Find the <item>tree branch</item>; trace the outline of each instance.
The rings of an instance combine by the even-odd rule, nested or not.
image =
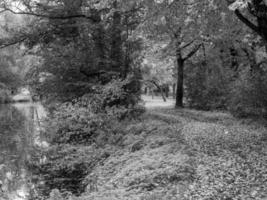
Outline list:
[[[167,101],[165,96],[164,95],[162,88],[156,81],[157,80],[150,79],[149,80],[145,80],[145,82],[147,82],[151,83],[155,86],[156,86],[157,89],[160,90],[161,94],[162,97],[164,102],[166,102]]]
[[[17,12],[9,8],[6,7],[2,10],[0,10],[0,13],[7,12],[11,12],[12,14],[19,15],[28,15],[38,17],[52,19],[57,20],[55,19],[62,20],[78,18],[83,18],[91,20],[93,23],[97,23],[100,22],[101,19],[98,18],[93,16],[88,16],[84,14],[68,15],[64,15],[54,16],[45,14],[41,14],[32,12]]]
[[[11,41],[6,41],[4,42],[0,41],[0,49],[1,49],[14,45],[19,44],[25,41],[27,38],[25,37],[26,38],[21,38],[17,40]]]
[[[196,46],[183,58],[183,61],[185,61],[192,57],[200,48],[202,45],[200,44]]]
[[[193,41],[188,42],[188,43],[183,45],[182,47],[181,45],[181,49],[183,49],[189,46],[194,43],[195,39],[191,40]]]
[[[0,49],[2,49],[13,45],[20,44],[24,42],[31,42],[33,41],[32,38],[37,35],[40,37],[41,37],[48,34],[51,30],[46,30],[44,31],[38,30],[35,31],[26,33],[27,32],[18,32],[9,38],[1,38],[0,41]]]
[[[261,35],[259,28],[245,17],[241,14],[241,13],[238,9],[234,11],[239,20],[241,21],[250,28],[254,31],[260,35]]]
[[[106,71],[100,70],[101,71],[88,72],[82,69],[80,69],[80,72],[87,77],[91,77],[90,78],[102,75],[108,73]]]

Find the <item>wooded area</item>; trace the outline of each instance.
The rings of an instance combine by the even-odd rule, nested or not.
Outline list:
[[[49,150],[34,152],[33,159],[46,154],[47,162],[41,164],[34,159],[29,162],[29,167],[37,177],[35,181],[36,189],[32,199],[42,199],[49,198],[54,200],[77,196],[87,200],[87,193],[99,192],[93,170],[121,148],[127,146],[124,141],[127,130],[147,134],[155,130],[144,126],[130,129],[128,124],[135,124],[139,120],[151,120],[148,124],[153,124],[154,114],[147,114],[140,95],[158,92],[165,102],[172,96],[175,100],[175,107],[168,112],[182,112],[183,118],[190,114],[182,108],[210,111],[230,112],[234,117],[243,118],[267,119],[267,0],[261,0],[46,0],[0,0],[0,102],[9,102],[12,95],[22,87],[29,87],[33,98],[41,101],[49,111],[45,134],[51,146]],[[174,184],[189,185],[196,188],[186,187],[187,194],[176,194],[176,199],[261,199],[266,189],[252,188],[259,192],[253,198],[246,193],[244,188],[237,186],[239,194],[224,188],[224,192],[219,192],[220,186],[213,182],[215,189],[207,189],[212,186],[205,182],[202,188],[192,174],[198,173],[196,168],[190,169],[197,163],[197,159],[188,164],[191,167],[182,166],[184,171],[189,170],[188,177],[173,177]],[[207,160],[211,160],[224,153],[217,149],[229,148],[229,152],[246,144],[255,143],[254,136],[248,136],[253,142],[245,140],[237,128],[232,130],[244,140],[239,140],[228,146],[225,144],[237,137],[233,132],[232,138],[211,138],[207,130],[212,126],[205,124],[203,130],[196,125],[188,126],[190,134],[196,129],[201,129],[208,135],[202,146],[186,135],[177,138],[183,147],[187,141],[193,153],[204,151]],[[137,141],[131,148],[131,152],[139,151],[144,145]],[[159,186],[150,183],[143,190],[150,191]],[[259,165],[266,164],[261,152],[259,156],[263,160]],[[139,188],[138,183],[131,182],[132,186]],[[203,119],[210,123],[209,118],[203,115]],[[225,129],[221,128],[220,133],[225,134]],[[213,162],[206,165],[212,169]],[[157,199],[152,196],[143,199]],[[264,133],[262,142],[267,140]],[[211,194],[205,194],[208,190],[212,190]],[[264,165],[261,174],[266,172]],[[158,199],[171,199],[166,196]],[[225,142],[222,146],[216,143]],[[235,159],[238,153],[231,156]],[[129,199],[122,195],[122,199]],[[160,119],[164,118],[161,112]]]
[[[266,115],[265,69],[266,59],[266,6],[264,1],[165,1],[159,2],[151,0],[143,1],[79,1],[48,1],[42,2],[20,1],[3,1],[1,8],[2,18],[5,22],[2,26],[2,37],[0,42],[2,49],[2,71],[10,70],[14,66],[18,68],[17,73],[10,73],[10,78],[6,77],[1,78],[1,82],[9,87],[13,87],[14,83],[24,79],[25,83],[32,85],[35,93],[43,97],[61,101],[70,100],[82,96],[91,91],[94,85],[104,85],[116,77],[123,80],[130,76],[136,80],[134,91],[141,90],[141,81],[143,86],[151,91],[156,89],[172,91],[176,98],[176,107],[188,106],[200,109],[227,109],[237,116],[248,115]],[[19,49],[13,46],[19,44]]]

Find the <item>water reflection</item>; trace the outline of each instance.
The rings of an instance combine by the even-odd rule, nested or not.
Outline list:
[[[28,178],[29,178],[29,174],[26,170],[26,162],[34,145],[40,141],[39,127],[40,119],[44,114],[43,108],[38,104],[27,103],[27,104],[4,105],[0,105],[0,199],[17,200],[23,200],[27,199],[28,189],[30,185]]]

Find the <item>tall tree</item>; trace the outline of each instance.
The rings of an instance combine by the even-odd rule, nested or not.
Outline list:
[[[66,0],[56,0],[36,2],[23,0],[16,0],[23,5],[21,10],[13,8],[12,4],[6,3],[1,5],[1,12],[8,12],[19,15],[32,16],[32,18],[24,29],[19,29],[13,37],[2,41],[2,46],[18,43],[23,43],[30,48],[37,47],[38,51],[38,55],[42,58],[42,62],[32,70],[30,74],[35,74],[34,83],[45,75],[47,81],[42,81],[43,92],[49,93],[48,90],[57,95],[72,98],[75,93],[79,96],[90,91],[90,84],[105,84],[114,77],[109,74],[111,74],[126,78],[129,73],[134,73],[134,65],[139,62],[140,55],[139,51],[141,46],[140,39],[132,36],[141,18],[140,10],[141,8],[138,2],[130,0],[126,2],[118,0],[110,0],[92,1],[80,0],[76,1]],[[67,91],[70,95],[65,95]]]
[[[177,79],[176,94],[176,102],[175,106],[178,108],[183,107],[184,87],[184,68],[185,62],[198,52],[201,46],[200,37],[200,22],[202,22],[198,19],[199,13],[198,7],[199,2],[195,1],[149,1],[148,8],[149,6],[148,18],[145,24],[144,31],[154,34],[154,39],[166,40],[166,45],[162,50],[163,54],[171,56],[176,64],[177,68],[177,74],[176,81]]]
[[[122,44],[123,43],[122,38],[122,14],[118,7],[118,3],[117,0],[115,0],[113,3],[113,7],[115,10],[113,14],[112,20],[111,35],[111,56],[110,54],[111,60],[111,65],[113,70],[119,72],[119,73],[122,72],[123,68]]]

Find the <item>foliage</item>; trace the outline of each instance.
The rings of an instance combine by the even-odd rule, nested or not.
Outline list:
[[[25,118],[18,110],[13,107],[9,105],[1,105],[0,108],[1,108],[0,117],[0,125],[1,131],[0,129],[2,139],[1,142],[1,146],[4,145],[6,145],[9,141],[14,142],[15,140],[15,135],[18,134],[20,133],[18,132],[23,132],[24,125],[23,122],[25,119]]]
[[[9,93],[10,92],[6,89],[0,89],[0,104],[5,103],[7,103],[11,101]]]
[[[152,44],[152,49],[156,49],[158,45],[160,48],[154,52],[154,57],[158,57],[166,60],[165,63],[173,62],[173,73],[177,84],[176,91],[176,107],[183,107],[184,67],[184,63],[194,55],[197,53],[201,46],[201,38],[198,30],[202,30],[203,26],[202,25],[201,20],[192,20],[197,17],[201,19],[202,17],[200,10],[203,5],[200,1],[195,1],[191,4],[187,2],[177,1],[147,1],[147,9],[149,10],[148,15],[151,13],[152,17],[148,16],[146,21],[143,25],[143,32],[148,35],[147,38],[152,38],[158,42]]]
[[[186,126],[183,131],[187,141],[197,152],[197,160],[198,166],[196,170],[196,178],[194,183],[190,185],[186,195],[187,198],[206,199],[212,199],[214,198],[225,199],[229,198],[234,199],[246,199],[263,198],[266,192],[266,187],[262,185],[262,174],[266,174],[266,170],[264,166],[266,159],[263,155],[265,142],[261,140],[265,137],[264,131],[257,132],[238,125],[230,127],[205,123],[193,123]]]
[[[143,0],[135,1],[107,0],[93,1],[79,0],[75,1],[65,0],[36,1],[16,0],[22,6],[15,10],[13,2],[5,1],[0,4],[1,13],[7,12],[32,16],[23,20],[23,27],[5,27],[5,35],[0,41],[0,47],[21,43],[28,57],[24,57],[21,51],[1,52],[0,71],[1,97],[6,95],[6,90],[22,84],[21,77],[26,78],[34,93],[46,101],[50,114],[46,124],[45,134],[50,145],[47,149],[37,149],[29,163],[37,191],[53,200],[72,199],[185,199],[256,199],[263,198],[266,191],[265,184],[266,166],[266,128],[262,126],[258,129],[241,123],[227,114],[205,113],[197,111],[178,110],[155,114],[143,115],[145,109],[139,105],[141,82],[154,81],[154,85],[172,84],[174,76],[177,83],[177,107],[183,106],[183,91],[190,107],[207,110],[218,109],[230,109],[234,115],[247,117],[253,115],[266,117],[267,101],[265,58],[266,58],[266,5],[264,0],[250,1],[201,1]],[[23,70],[19,70],[17,66],[23,66]],[[73,197],[69,192],[80,197]],[[255,21],[248,20],[251,16]]]
[[[217,157],[202,156],[199,160],[200,164],[197,169],[197,174],[196,181],[191,185],[189,190],[185,196],[189,198],[202,199],[256,199],[265,198],[266,192],[266,188],[263,179],[262,174],[267,174],[266,169],[263,164],[266,163],[266,158],[262,157],[262,153],[251,152],[247,155],[245,157],[236,155],[229,152],[225,152],[225,154],[221,154],[219,158]]]
[[[240,79],[236,81],[234,86],[232,90],[232,95],[230,111],[236,116],[241,117],[255,116],[262,117],[266,117],[267,111],[266,112],[267,106],[267,100],[266,85],[267,87],[266,79],[266,75],[267,75],[265,71],[262,71],[254,72],[250,70],[244,70],[241,75]]]
[[[4,89],[9,90],[18,88],[19,86],[22,82],[22,80],[18,73],[16,73],[14,69],[17,66],[12,66],[15,65],[15,61],[14,61],[16,58],[9,54],[11,53],[7,51],[8,52],[2,52],[0,53],[2,58],[0,62],[0,79],[1,89]]]
[[[41,96],[45,100],[56,100],[62,102],[70,101],[75,98],[81,97],[85,94],[92,92],[95,85],[105,85],[115,77],[124,79],[131,74],[138,77],[136,72],[140,67],[140,63],[142,59],[140,52],[142,48],[142,41],[130,32],[130,30],[135,30],[140,20],[140,10],[137,3],[127,4],[119,1],[116,5],[111,2],[101,2],[101,6],[98,2],[78,1],[74,4],[64,0],[62,1],[53,1],[55,6],[50,6],[50,3],[45,3],[37,4],[38,9],[31,11],[42,16],[49,16],[40,23],[34,24],[35,20],[29,26],[34,30],[32,34],[36,36],[35,30],[41,32],[46,35],[42,38],[36,37],[31,37],[26,40],[33,46],[37,46],[37,54],[41,61],[34,66],[28,74],[28,82],[37,94]],[[67,14],[66,19],[58,20],[48,17],[56,14],[60,17]],[[72,18],[72,14],[81,15],[81,18]],[[46,30],[51,30],[48,34]],[[84,17],[88,14],[88,18]]]
[[[47,123],[46,135],[51,147],[46,151],[40,151],[41,155],[36,155],[35,157],[45,157],[45,162],[41,163],[38,159],[34,159],[29,165],[37,176],[39,181],[43,182],[43,185],[39,184],[39,192],[47,196],[53,189],[58,189],[62,192],[67,191],[77,194],[81,194],[86,189],[86,177],[91,173],[92,169],[104,160],[107,159],[112,151],[106,151],[106,146],[111,145],[117,146],[121,143],[122,137],[126,134],[124,122],[138,118],[144,111],[142,107],[137,107],[138,97],[133,91],[127,89],[128,85],[132,83],[132,78],[125,80],[114,80],[103,86],[95,86],[94,93],[88,94],[69,103],[57,104],[54,108]]]
[[[35,93],[45,100],[51,112],[47,125],[46,134],[51,146],[47,151],[41,152],[45,155],[46,161],[40,164],[38,157],[29,164],[37,176],[39,175],[44,184],[39,186],[39,190],[46,196],[54,189],[58,188],[62,192],[66,190],[76,194],[83,192],[85,188],[85,178],[93,168],[109,155],[102,150],[108,145],[117,145],[124,134],[123,121],[139,117],[145,110],[141,107],[135,107],[140,99],[140,82],[141,76],[140,71],[142,40],[133,34],[140,20],[140,9],[137,3],[126,4],[122,2],[102,2],[75,1],[75,3],[65,0],[44,2],[38,4],[23,2],[29,15],[39,15],[42,22],[35,23],[37,19],[31,21],[28,26],[31,37],[25,39],[27,48],[36,48],[35,53],[39,61],[31,69],[27,75],[28,82]],[[89,147],[96,151],[88,152]],[[77,14],[81,17],[71,17]]]
[[[167,122],[159,118],[152,118],[151,115],[145,115],[142,122],[138,121],[127,125],[126,130],[127,134],[123,135],[120,148],[107,148],[110,153],[108,158],[104,159],[102,164],[94,168],[87,178],[88,184],[86,191],[79,197],[71,197],[70,199],[80,200],[91,199],[95,200],[106,199],[113,199],[146,200],[159,199],[166,200],[171,199],[175,200],[204,199],[261,199],[266,198],[266,186],[265,182],[266,168],[266,127],[255,122],[254,125],[247,125],[229,115],[225,116],[225,114],[186,110],[179,115],[167,114],[166,110],[154,111],[154,115],[166,115],[174,119]],[[203,119],[202,115],[206,117],[204,122],[197,121]],[[190,113],[190,117],[185,115]],[[176,119],[181,117],[183,120]]]
[[[187,125],[183,129],[183,134],[186,140],[192,148],[197,150],[199,152],[203,152],[208,155],[220,155],[221,151],[225,151],[229,150],[230,151],[237,152],[243,147],[249,148],[250,145],[255,145],[260,139],[264,135],[258,134],[250,130],[238,128],[233,126],[229,128],[226,126],[209,123],[192,123]]]
[[[190,67],[189,66],[187,70],[191,72],[187,74],[185,86],[186,84],[186,95],[189,106],[194,108],[211,110],[216,109],[225,109],[227,105],[227,99],[229,88],[231,78],[225,69],[221,69],[221,66],[204,63],[195,63],[197,64],[192,63]]]
[[[144,112],[144,108],[136,106],[139,101],[138,94],[134,92],[131,86],[129,91],[127,88],[132,83],[131,78],[126,80],[115,80],[104,86],[95,86],[95,93],[84,95],[83,97],[73,101],[73,103],[65,103],[59,106],[54,107],[52,116],[51,124],[47,127],[52,127],[48,131],[53,139],[51,142],[55,141],[56,143],[89,144],[93,142],[92,137],[98,135],[104,132],[111,134],[109,131],[117,120],[124,120],[127,118],[137,117]],[[136,92],[139,92],[138,87]]]
[[[108,155],[104,152],[93,147],[79,146],[74,146],[65,144],[67,145],[54,146],[42,155],[46,157],[46,161],[42,163],[32,161],[30,165],[29,165],[34,173],[38,175],[35,181],[36,187],[40,193],[38,194],[47,195],[54,189],[58,189],[62,192],[71,192],[74,194],[79,194],[85,190],[86,185],[84,184],[84,180],[87,174],[91,172],[89,171]]]

